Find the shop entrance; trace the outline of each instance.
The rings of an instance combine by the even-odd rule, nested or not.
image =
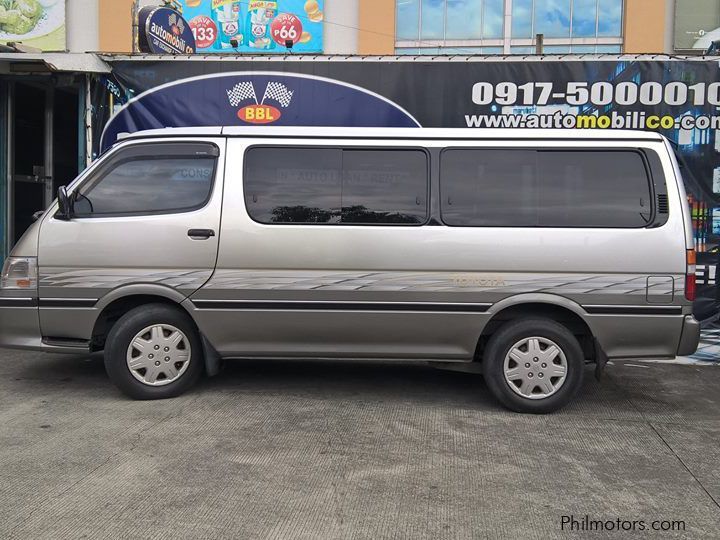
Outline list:
[[[62,85],[56,80],[50,85],[48,81],[16,80],[10,85],[10,124],[8,145],[10,180],[8,203],[9,249],[17,242],[28,227],[32,224],[34,214],[46,209],[54,198],[58,187],[69,183],[78,175],[79,159],[79,86],[75,84]]]

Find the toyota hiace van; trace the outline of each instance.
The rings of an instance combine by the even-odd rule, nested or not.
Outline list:
[[[479,366],[490,391],[507,407],[520,412],[552,412],[567,403],[580,387],[589,363],[601,368],[608,359],[670,358],[696,351],[700,326],[692,315],[695,256],[689,209],[678,165],[668,141],[656,133],[617,131],[218,127],[158,130],[125,136],[65,189],[14,248],[4,265],[0,290],[0,345],[65,354],[103,351],[109,377],[125,394],[138,399],[168,398],[188,390],[202,374],[216,375],[224,359],[308,359],[421,361]]]

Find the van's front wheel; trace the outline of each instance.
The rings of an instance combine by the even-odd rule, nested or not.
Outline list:
[[[582,384],[584,368],[584,355],[576,337],[564,326],[549,319],[522,319],[509,322],[497,331],[490,339],[483,355],[483,372],[487,385],[498,400],[509,409],[525,413],[548,413],[559,409],[568,403]]]
[[[202,347],[193,323],[185,313],[164,304],[151,304],[136,308],[123,315],[112,328],[106,340],[105,355],[105,368],[112,382],[125,394],[135,399],[160,399],[174,397],[184,392],[195,384],[202,372]]]

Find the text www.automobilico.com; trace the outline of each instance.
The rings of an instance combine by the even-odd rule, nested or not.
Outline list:
[[[477,128],[523,128],[608,129],[691,130],[720,129],[720,116],[688,113],[678,115],[666,114],[669,108],[703,107],[720,108],[720,83],[690,85],[682,82],[672,82],[664,84],[657,82],[636,83],[632,82],[611,83],[607,82],[569,82],[563,85],[550,82],[531,82],[520,85],[510,82],[492,83],[480,82],[473,85],[472,100],[476,105],[492,106],[493,114],[465,114],[466,127]],[[617,106],[643,109],[627,112],[607,111]],[[500,113],[495,112],[498,106],[503,107]]]
[[[712,116],[685,116],[678,118],[671,116],[648,115],[642,112],[632,112],[621,114],[614,112],[609,115],[576,115],[557,111],[553,114],[527,114],[465,115],[467,127],[480,128],[555,128],[578,129],[647,129],[651,130],[664,129],[681,129],[685,130],[700,129],[720,129],[720,117]]]

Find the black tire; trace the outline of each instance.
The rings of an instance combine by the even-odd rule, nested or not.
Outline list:
[[[204,363],[202,345],[195,325],[189,316],[178,308],[163,304],[147,304],[131,310],[121,317],[113,326],[106,340],[104,359],[106,371],[111,381],[125,394],[131,398],[141,400],[164,399],[178,396],[188,390],[197,382],[203,371]],[[174,381],[160,386],[152,386],[142,382],[133,375],[128,365],[127,355],[131,342],[139,332],[148,327],[161,324],[170,325],[183,332],[190,346],[190,356],[187,367]]]
[[[502,405],[515,412],[541,414],[557,411],[570,401],[582,385],[585,366],[584,355],[580,345],[574,335],[563,325],[550,319],[530,318],[512,320],[504,325],[491,336],[483,355],[483,373],[487,386]],[[531,337],[539,337],[551,340],[560,348],[565,357],[567,365],[565,379],[554,393],[545,398],[533,399],[521,395],[512,389],[505,377],[504,365],[506,356],[514,345],[523,339]],[[512,362],[508,367],[513,367]]]

